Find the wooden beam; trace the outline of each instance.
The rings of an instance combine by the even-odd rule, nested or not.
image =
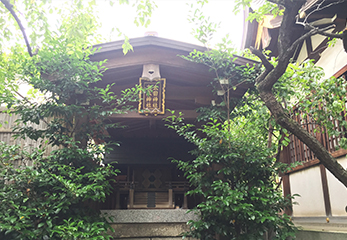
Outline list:
[[[324,199],[324,204],[325,208],[326,216],[331,216],[331,205],[329,191],[327,179],[326,171],[325,167],[321,164],[320,165],[321,180]]]
[[[306,162],[305,161],[302,165],[298,166],[287,172],[285,173],[288,174],[312,167],[317,165],[321,163],[320,162],[318,159],[316,159]],[[343,156],[347,154],[347,150],[343,149],[340,149],[330,154],[335,158],[337,158]]]
[[[347,72],[347,64],[332,76],[336,77],[334,78],[336,78],[340,77],[343,73]]]
[[[296,172],[307,168],[315,166],[321,163],[320,162],[318,159],[313,159],[315,160],[310,160],[312,161],[302,163],[302,165],[298,166],[287,172],[285,173],[287,174]]]
[[[285,174],[287,175],[282,176],[283,187],[283,191],[284,197],[288,197],[291,196],[290,184],[290,180],[289,175]],[[285,209],[285,211],[286,214],[291,216],[293,212],[292,209],[293,208],[289,208]],[[291,198],[290,201],[291,202],[292,202]]]
[[[160,120],[167,117],[172,115],[171,113],[167,112],[165,114],[161,115],[153,116],[155,115],[151,115],[145,116],[147,115],[140,114],[136,111],[137,112],[134,111],[123,114],[114,114],[109,117],[110,120],[123,119],[149,119],[155,119]],[[182,116],[186,119],[195,119],[199,114],[195,111],[197,110],[176,110],[174,115],[178,115],[179,112],[181,112],[185,115]]]

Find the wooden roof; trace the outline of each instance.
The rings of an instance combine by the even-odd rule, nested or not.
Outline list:
[[[166,109],[181,111],[185,113],[186,118],[193,119],[197,118],[196,108],[209,105],[216,97],[213,93],[210,83],[216,76],[206,65],[194,63],[184,59],[179,55],[187,55],[195,49],[199,51],[205,51],[205,47],[153,36],[147,36],[139,38],[131,39],[130,42],[134,50],[124,55],[122,47],[123,41],[119,41],[101,44],[94,46],[101,49],[92,56],[91,59],[97,61],[108,59],[105,65],[107,70],[104,74],[103,79],[99,84],[104,85],[114,83],[113,91],[117,93],[126,88],[132,87],[139,83],[139,79],[142,75],[143,67],[144,64],[158,64],[160,69],[160,74],[162,78],[166,78]],[[111,120],[118,122],[125,122],[129,127],[120,131],[132,133],[156,127],[163,117],[169,114],[154,116],[144,116],[134,111],[127,114],[111,116]],[[250,86],[249,84],[242,84],[230,94],[236,98],[240,98]],[[241,57],[238,57],[235,62],[237,65],[253,64],[258,62]],[[163,128],[162,123],[159,128]]]
[[[336,1],[332,0],[320,1],[322,0],[307,0],[307,1],[300,10],[299,15],[302,21],[305,16],[308,16],[308,22],[320,25],[316,25],[322,27],[333,24],[336,26],[333,32],[337,32],[341,31],[345,28],[347,15],[347,1],[337,3]],[[319,60],[321,54],[327,47],[328,38],[320,35],[315,35],[304,41],[298,49],[294,56],[297,61],[301,62],[308,58],[311,59]],[[255,47],[256,39],[259,30],[257,21],[250,22],[245,20],[243,38],[242,44],[242,48],[248,48],[251,46]],[[278,55],[277,42],[279,27],[271,28],[267,29],[271,38],[269,45],[265,48],[272,51],[272,55],[276,56]],[[296,25],[297,29],[296,34],[293,38],[297,38],[307,31],[300,25]],[[322,10],[318,11],[315,11],[318,3],[322,3]],[[245,19],[246,19],[250,11],[250,9],[245,9]],[[333,20],[333,22],[329,22],[329,18]],[[293,24],[295,24],[295,19],[293,19]],[[265,49],[261,45],[260,49]],[[336,5],[331,3],[336,2]]]
[[[187,55],[195,49],[199,51],[206,51],[205,47],[153,36],[148,36],[144,37],[132,39],[129,41],[135,50],[124,55],[122,47],[123,41],[119,41],[100,44],[93,47],[98,48],[102,48],[92,56],[92,60],[100,60],[109,59],[105,65],[108,69],[104,75],[103,82],[110,82],[125,83],[141,77],[143,64],[160,64],[161,77],[170,77],[178,84],[185,86],[191,86],[202,85],[205,81],[210,82],[215,76],[206,65],[190,62],[180,57],[180,55]],[[258,62],[238,56],[237,57],[236,64],[240,65],[253,64]]]

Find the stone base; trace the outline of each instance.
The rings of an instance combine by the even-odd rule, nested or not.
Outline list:
[[[110,224],[115,231],[115,232],[111,234],[114,238],[118,239],[137,238],[172,238],[172,237],[176,238],[181,236],[183,232],[187,231],[189,229],[185,223],[142,223],[138,224],[134,224]]]
[[[347,233],[341,232],[324,232],[314,231],[300,230],[296,235],[296,240],[346,240],[347,238]]]
[[[171,237],[167,238],[163,237],[154,237],[152,238],[123,238],[121,239],[128,240],[182,240],[182,237]],[[198,239],[190,238],[184,238],[187,240],[196,240]],[[120,239],[114,238],[114,240],[118,240]]]
[[[191,220],[197,220],[200,218],[192,212],[187,213],[188,209],[140,209],[136,210],[132,209],[128,209],[126,210],[101,210],[102,216],[106,217],[107,220],[111,223],[185,223]]]
[[[299,229],[298,233],[296,235],[296,240],[343,240],[347,239],[347,217],[329,217],[329,221],[327,221],[327,217],[293,217],[294,223]]]
[[[187,221],[194,219],[198,219],[198,216],[191,212],[187,214],[187,210],[178,209],[166,210],[168,209],[154,210],[147,210],[144,209],[140,210],[102,210],[102,214],[109,222],[112,227],[115,231],[109,234],[115,239],[136,240],[178,240],[182,239],[182,234],[190,229],[187,224]],[[188,240],[193,240],[193,238],[184,238]]]

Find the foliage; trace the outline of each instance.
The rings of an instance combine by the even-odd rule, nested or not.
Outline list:
[[[246,7],[251,7],[253,3],[256,8],[257,9],[251,9],[253,10],[249,15],[246,20],[252,21],[255,20],[258,22],[262,21],[265,15],[272,15],[275,17],[278,15],[283,15],[284,9],[278,5],[270,1],[265,1],[260,4],[255,2],[251,0],[236,0],[235,2],[235,6],[233,11],[236,13],[240,11],[240,9],[242,9]]]
[[[289,132],[291,132],[311,150],[312,150],[315,156],[337,179],[347,187],[346,169],[334,158],[326,147],[317,140],[313,138],[312,134],[303,126],[308,126],[304,119],[297,117],[301,122],[293,121],[290,111],[286,111],[281,102],[276,96],[275,86],[285,76],[296,50],[301,47],[302,42],[311,37],[318,34],[326,37],[340,39],[344,41],[346,37],[345,32],[341,33],[331,33],[327,30],[337,27],[335,25],[325,26],[316,26],[309,20],[309,16],[319,16],[329,11],[333,8],[343,6],[345,1],[335,1],[331,2],[321,1],[311,6],[306,0],[281,0],[277,1],[264,1],[267,3],[273,3],[278,5],[278,9],[284,8],[281,24],[278,30],[277,46],[278,50],[278,56],[274,65],[261,51],[251,47],[251,52],[260,58],[264,67],[264,71],[258,77],[256,81],[256,86],[262,100],[271,112],[277,123]],[[341,129],[338,129],[338,120],[344,118],[343,113],[345,103],[344,98],[340,93],[345,91],[343,86],[339,90],[335,80],[328,80],[323,83],[319,82],[313,84],[301,82],[303,88],[307,87],[312,89],[313,85],[322,86],[322,91],[314,89],[307,98],[303,99],[304,104],[300,107],[301,111],[307,111],[306,116],[311,120],[314,127],[320,130],[326,128],[331,138],[334,134],[337,140],[341,137],[337,135],[344,130],[345,123],[340,121]],[[245,0],[237,1],[247,6],[256,1]],[[344,137],[340,143],[344,148],[346,145],[346,140]],[[303,27],[301,33],[296,36],[299,26]],[[334,94],[330,94],[330,90],[335,93],[338,92],[335,99]],[[297,17],[299,12],[302,17]],[[317,95],[321,93],[327,95]],[[298,114],[306,115],[302,112]]]
[[[103,121],[111,114],[120,113],[128,109],[127,103],[137,100],[138,88],[123,90],[122,95],[117,96],[110,91],[110,86],[103,88],[96,87],[96,83],[101,79],[104,61],[98,62],[91,61],[89,56],[97,50],[90,48],[82,50],[73,48],[68,39],[62,38],[49,38],[37,55],[30,57],[26,55],[9,55],[16,68],[16,74],[12,77],[20,78],[34,88],[36,92],[41,93],[40,98],[6,98],[1,102],[6,104],[12,113],[20,117],[15,128],[18,137],[40,141],[43,147],[48,143],[57,148],[48,157],[44,157],[44,148],[30,150],[35,152],[29,156],[24,152],[20,152],[18,148],[2,145],[3,151],[1,169],[1,205],[0,212],[3,217],[0,223],[0,231],[6,239],[111,239],[106,233],[108,225],[98,214],[97,209],[86,208],[94,202],[104,201],[105,197],[111,190],[110,182],[116,173],[109,165],[102,166],[102,158],[109,147],[102,145],[96,145],[88,140],[94,139],[105,139],[104,132],[108,127],[115,127],[111,124],[107,124]],[[25,159],[33,163],[27,166],[13,167],[13,160]]]
[[[177,161],[179,168],[184,171],[193,188],[188,194],[192,195],[196,194],[203,197],[202,201],[195,209],[201,216],[199,221],[190,221],[190,231],[186,234],[201,239],[215,239],[217,234],[230,239],[264,239],[265,231],[270,234],[269,239],[285,239],[289,236],[294,236],[295,230],[288,216],[283,213],[284,209],[291,207],[290,196],[283,198],[282,193],[275,183],[279,171],[286,171],[287,166],[280,163],[274,158],[282,145],[287,143],[282,137],[280,126],[275,123],[268,110],[261,101],[257,91],[253,87],[261,69],[255,64],[251,66],[240,66],[235,63],[237,57],[235,49],[229,47],[231,42],[226,37],[215,49],[204,52],[194,51],[184,58],[190,61],[207,65],[215,73],[216,77],[211,83],[217,100],[214,105],[199,109],[200,115],[199,119],[208,123],[197,129],[192,125],[184,123],[182,116],[177,117],[173,115],[167,119],[171,123],[168,125],[197,147],[192,153],[196,158],[192,162]],[[240,85],[246,85],[250,87],[241,99],[232,98],[233,92],[239,90]],[[285,94],[282,82],[278,88],[278,97],[282,98]]]
[[[276,83],[273,88],[273,91],[278,101],[282,103],[288,114],[292,115],[292,109],[298,108],[298,114],[301,114],[303,119],[310,119],[310,123],[316,126],[315,131],[326,132],[330,136],[338,136],[342,139],[335,144],[342,148],[346,148],[345,131],[347,124],[345,117],[346,104],[345,106],[346,87],[347,87],[345,79],[342,77],[336,79],[335,77],[328,78],[324,78],[324,73],[322,68],[315,66],[312,61],[306,61],[300,65],[289,63],[286,71]],[[336,127],[338,123],[340,127]]]
[[[331,136],[340,136],[341,140],[337,142],[338,146],[347,149],[345,131],[346,131],[347,123],[345,115],[346,107],[346,90],[347,84],[345,79],[341,77],[337,79],[333,77],[331,78],[325,79],[319,82],[311,81],[309,80],[302,84],[307,94],[305,98],[298,104],[299,110],[303,113],[303,117],[307,117],[320,127],[315,129],[322,132],[326,132]]]
[[[149,0],[137,0],[135,4],[132,6],[136,6],[136,12],[138,17],[135,18],[134,23],[138,26],[145,26],[145,27],[149,26],[151,22],[150,18],[152,14],[154,9],[157,7],[155,3]]]
[[[1,213],[3,217],[0,223],[0,231],[6,239],[111,239],[106,233],[108,225],[98,214],[97,208],[93,210],[86,207],[94,202],[104,201],[106,194],[110,194],[112,177],[117,172],[108,165],[102,166],[102,158],[107,148],[88,142],[92,138],[103,139],[104,129],[114,125],[103,122],[112,113],[121,112],[128,108],[125,103],[135,100],[137,95],[137,89],[123,91],[122,96],[117,96],[110,92],[110,85],[104,89],[95,87],[95,83],[101,79],[104,61],[100,62],[91,62],[89,57],[96,49],[86,49],[82,52],[78,50],[71,52],[71,46],[66,40],[51,38],[49,44],[44,46],[38,54],[31,58],[24,55],[15,55],[11,57],[17,68],[16,77],[20,76],[25,82],[33,86],[35,90],[41,93],[41,98],[8,98],[2,102],[7,104],[12,114],[20,116],[16,128],[18,137],[40,141],[43,146],[39,149],[31,149],[34,153],[30,155],[8,146],[3,145],[1,171]],[[44,147],[47,143],[57,148],[48,157],[44,157]],[[31,164],[24,166],[13,166],[13,160],[28,160]]]
[[[323,72],[309,61],[301,66],[291,63],[294,50],[291,44],[299,44],[300,40],[290,39],[289,29],[296,20],[284,17],[279,36],[279,47],[287,46],[279,51],[279,56],[270,60],[264,53],[254,49],[251,50],[263,63],[262,75],[254,71],[250,71],[255,88],[247,93],[240,102],[231,102],[230,93],[236,85],[249,79],[242,74],[248,70],[232,67],[233,57],[224,58],[220,56],[229,50],[225,47],[217,54],[193,52],[187,59],[208,65],[216,73],[215,86],[224,93],[220,103],[203,110],[205,116],[211,115],[215,120],[194,131],[194,125],[185,124],[180,117],[171,116],[171,127],[195,145],[198,149],[192,153],[197,157],[193,162],[177,161],[194,188],[189,194],[197,194],[203,196],[203,201],[197,207],[201,215],[200,221],[191,221],[189,234],[200,239],[215,239],[217,233],[230,239],[264,239],[263,233],[267,231],[271,233],[269,239],[284,239],[288,236],[294,236],[293,228],[287,216],[278,214],[291,204],[283,199],[274,184],[274,178],[279,170],[286,171],[278,162],[279,153],[282,146],[289,143],[288,130],[299,132],[297,125],[291,123],[292,108],[297,106],[303,116],[308,115],[312,122],[327,130],[329,134],[337,136],[344,132],[346,125],[344,121],[346,86],[342,79],[334,79],[322,80]],[[299,2],[292,8],[293,1],[268,1],[250,15],[249,20],[255,19],[260,22],[265,14],[279,15],[286,14],[295,15],[304,2]],[[236,2],[236,9],[242,6],[249,6],[253,1],[241,0]],[[331,159],[321,159],[325,166],[333,164]],[[196,36],[204,36],[204,28],[199,27]],[[206,21],[203,26],[208,26],[207,33],[214,32]],[[217,81],[227,79],[225,84],[218,85]],[[341,145],[346,146],[346,139],[342,138]],[[335,129],[338,120],[341,128]],[[339,175],[345,174],[343,167]],[[282,7],[273,3],[283,3]],[[306,133],[301,133],[301,141]],[[285,13],[285,5],[289,8]],[[235,82],[229,81],[235,78]],[[276,160],[270,156],[276,156]],[[273,137],[277,137],[276,142]]]
[[[286,214],[282,214],[283,210],[291,205],[288,199],[284,199],[281,192],[275,185],[275,178],[281,166],[273,160],[273,149],[267,148],[266,134],[260,134],[256,126],[240,119],[223,124],[215,120],[206,124],[200,129],[195,130],[193,125],[184,123],[181,116],[177,117],[173,115],[167,120],[170,121],[169,127],[174,129],[197,147],[192,153],[196,157],[192,162],[177,161],[180,169],[182,169],[194,189],[187,193],[191,195],[197,194],[203,197],[203,201],[195,208],[201,216],[200,220],[190,222],[190,232],[186,234],[201,239],[215,239],[216,233],[231,239],[265,239],[263,234],[267,231],[273,235],[271,239],[284,239],[288,236],[293,236],[295,228]]]
[[[100,150],[91,148],[81,149],[72,141],[70,147],[53,151],[49,157],[44,157],[42,150],[35,149],[31,155],[15,146],[9,146],[1,143],[1,158],[0,169],[1,173],[0,188],[0,197],[1,201],[0,210],[2,216],[0,224],[0,239],[110,239],[110,236],[106,234],[106,230],[110,228],[106,222],[98,214],[98,210],[89,208],[93,202],[103,201],[105,197],[111,190],[109,180],[116,172],[109,166],[104,167],[96,164],[100,160],[95,159],[95,155],[100,154]],[[93,166],[79,167],[76,163],[77,159],[82,164],[87,161],[95,162]],[[15,166],[16,161],[27,161],[26,165]]]
[[[206,45],[208,45],[209,41],[213,38],[213,34],[216,32],[219,27],[220,23],[211,22],[210,17],[205,16],[202,9],[203,9],[204,5],[204,4],[208,2],[207,0],[203,0],[201,1],[196,1],[196,4],[192,3],[190,5],[190,9],[188,17],[189,22],[194,24],[196,26],[192,30],[191,34],[198,40],[202,43]]]
[[[87,44],[95,44],[106,41],[104,36],[97,31],[101,25],[97,16],[98,6],[100,2],[95,0],[68,0],[54,1],[50,0],[34,1],[29,1],[23,0],[19,1],[9,0],[1,0],[0,5],[0,28],[4,30],[0,32],[0,51],[7,51],[9,47],[13,46],[18,43],[23,44],[26,36],[27,39],[26,45],[29,45],[33,54],[40,49],[43,41],[51,36],[60,36],[64,35],[66,39],[75,39],[75,41],[70,41],[75,45],[82,45],[81,49]],[[112,7],[115,3],[124,4],[131,4],[136,12],[136,16],[134,20],[135,25],[148,27],[150,24],[150,19],[154,11],[157,7],[154,0],[138,0],[134,1],[122,0],[107,0],[102,2],[108,4]],[[123,50],[125,54],[132,49],[127,36],[118,28],[115,27],[111,30],[117,29],[119,36],[124,35],[124,40]],[[6,8],[6,4],[12,7],[14,13],[19,19],[15,19],[13,14]],[[23,27],[20,29],[19,24]]]
[[[216,77],[211,83],[214,89],[214,93],[216,96],[216,100],[215,104],[209,107],[203,107],[197,110],[201,113],[198,120],[207,120],[212,117],[212,118],[219,119],[223,121],[229,119],[232,109],[240,103],[240,99],[232,97],[232,91],[236,91],[241,84],[247,84],[252,87],[259,72],[259,68],[257,68],[255,64],[252,66],[246,65],[242,66],[235,63],[238,57],[235,53],[237,51],[233,48],[229,47],[231,43],[226,36],[223,40],[223,42],[217,45],[216,49],[212,49],[204,52],[194,50],[187,56],[181,56],[185,59],[197,63],[203,63],[211,69],[209,70],[214,72]]]
[[[0,221],[0,239],[111,239],[107,231],[112,230],[98,210],[98,202],[102,202],[111,191],[111,184],[117,171],[109,165],[104,165],[102,159],[112,143],[104,136],[107,128],[116,126],[106,121],[110,114],[121,113],[129,109],[128,103],[137,100],[139,88],[126,89],[119,96],[110,91],[111,85],[101,88],[97,86],[105,70],[104,61],[93,61],[89,58],[98,50],[89,46],[101,39],[95,33],[98,26],[93,10],[96,1],[75,1],[65,9],[60,9],[49,1],[14,1],[0,0],[0,24],[7,26],[0,41],[0,57],[1,105],[8,108],[7,113],[17,116],[15,130],[18,138],[37,140],[40,146],[36,148],[22,149],[18,146],[10,146],[0,143],[0,213],[2,217]],[[13,19],[20,10],[23,24],[29,27],[26,46],[20,44],[27,35],[19,30],[20,21]],[[19,93],[19,83],[30,87],[28,95],[24,96]],[[48,17],[60,16],[58,25],[54,28],[49,24]],[[3,22],[4,18],[9,18],[9,22]],[[32,51],[33,46],[38,48]]]

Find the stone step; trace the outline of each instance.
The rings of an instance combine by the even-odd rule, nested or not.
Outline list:
[[[296,236],[296,240],[347,240],[347,218],[345,217],[298,217],[294,217],[293,220],[294,224],[300,229]]]

